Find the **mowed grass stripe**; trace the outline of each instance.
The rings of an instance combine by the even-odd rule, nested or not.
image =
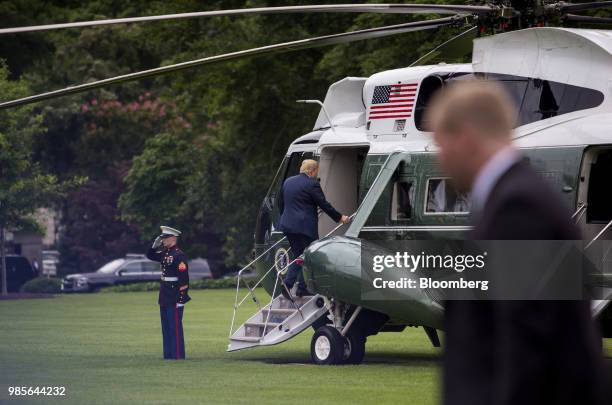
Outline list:
[[[185,316],[185,332],[188,361],[183,362],[161,361],[161,338],[156,293],[107,293],[61,296],[51,299],[8,301],[0,301],[0,318],[3,324],[0,334],[0,401],[7,401],[7,387],[11,385],[39,386],[44,385],[66,386],[67,396],[62,398],[21,398],[18,403],[135,403],[174,404],[180,401],[210,404],[302,404],[310,403],[330,404],[410,401],[415,404],[437,403],[439,351],[431,346],[422,330],[410,329],[402,333],[387,333],[369,338],[365,364],[358,366],[321,367],[310,364],[309,348],[312,331],[308,330],[292,340],[277,346],[230,353],[225,352],[234,295],[233,290],[204,290],[192,292],[193,301],[187,305]],[[247,304],[238,321],[246,319],[256,307]]]
[[[0,301],[0,342],[0,402],[7,402],[7,387],[11,385],[40,386],[66,386],[67,396],[60,398],[21,398],[18,403],[43,403],[112,404],[133,403],[174,404],[184,401],[206,404],[343,404],[388,403],[437,404],[440,376],[440,350],[432,347],[421,329],[409,328],[401,333],[384,333],[368,338],[367,352],[364,364],[357,366],[321,367],[310,364],[309,349],[312,330],[307,330],[292,340],[277,346],[230,353],[226,352],[234,290],[201,290],[192,292],[193,301],[187,305],[185,316],[185,334],[188,360],[183,362],[163,361],[161,357],[161,338],[156,293],[107,293],[61,296],[51,299],[12,301]],[[241,313],[238,322],[246,319],[256,307],[246,303],[246,310]],[[606,340],[607,353],[612,353],[612,341]]]

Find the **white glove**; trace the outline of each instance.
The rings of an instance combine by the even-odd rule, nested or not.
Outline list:
[[[186,304],[177,303],[176,306],[177,304],[177,308],[182,307]]]
[[[154,241],[152,245],[153,250],[154,249],[158,248],[161,244],[162,240],[162,236],[160,234]]]

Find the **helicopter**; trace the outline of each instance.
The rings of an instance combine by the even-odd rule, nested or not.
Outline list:
[[[534,169],[548,181],[572,210],[584,238],[590,241],[609,238],[612,219],[611,202],[601,180],[612,167],[612,147],[607,130],[612,118],[602,82],[609,82],[612,45],[612,34],[606,31],[535,27],[475,39],[472,64],[443,64],[403,68],[379,73],[367,78],[346,78],[330,86],[312,132],[296,139],[291,145],[262,205],[255,234],[258,254],[266,253],[256,265],[260,275],[268,274],[271,267],[281,274],[290,261],[289,246],[275,226],[280,216],[276,202],[283,180],[297,173],[302,159],[318,159],[321,185],[329,201],[342,212],[354,213],[351,225],[335,227],[329,218],[321,216],[318,233],[326,237],[312,243],[303,253],[303,270],[308,289],[316,294],[308,300],[299,299],[296,305],[279,295],[230,336],[229,350],[279,343],[303,330],[305,325],[315,329],[311,344],[311,359],[318,364],[355,364],[362,361],[368,336],[382,332],[401,331],[408,326],[422,326],[434,346],[441,346],[437,331],[443,329],[443,304],[437,289],[404,290],[394,299],[376,301],[365,297],[360,255],[385,253],[377,243],[382,240],[463,239],[469,230],[469,199],[456,193],[436,163],[436,150],[426,129],[424,118],[428,103],[434,93],[454,81],[475,79],[494,81],[502,85],[517,103],[518,111],[515,144]],[[606,299],[593,302],[593,315],[602,321],[604,337],[612,337],[612,312]],[[264,278],[261,284],[274,296],[280,285]],[[612,286],[608,279],[605,288],[609,297]],[[386,102],[380,103],[381,91]]]
[[[255,258],[239,272],[227,351],[279,344],[312,327],[311,358],[317,364],[356,364],[364,360],[366,337],[382,332],[400,332],[408,326],[422,327],[434,346],[441,346],[437,331],[443,329],[444,309],[436,289],[399,290],[403,302],[364,300],[361,293],[360,254],[379,250],[374,240],[393,240],[463,238],[469,230],[469,199],[453,190],[448,179],[440,171],[435,161],[436,149],[423,121],[432,94],[453,81],[477,78],[496,81],[506,88],[519,107],[514,142],[535,169],[558,190],[567,204],[575,209],[573,217],[580,226],[584,237],[595,240],[606,236],[612,224],[612,195],[605,188],[605,174],[612,162],[612,142],[605,130],[612,121],[608,99],[612,44],[612,34],[604,30],[553,28],[568,22],[610,25],[612,19],[579,15],[573,13],[612,6],[612,1],[575,4],[563,2],[505,0],[472,5],[370,4],[270,7],[127,18],[0,29],[0,35],[104,25],[243,14],[354,12],[411,14],[420,13],[447,14],[451,16],[293,41],[198,59],[60,89],[0,103],[0,108],[9,108],[128,81],[234,59],[290,51],[444,27],[465,27],[465,31],[423,56],[410,67],[381,72],[366,78],[348,77],[330,86],[324,101],[301,100],[321,107],[312,132],[296,138],[288,149],[259,211],[255,233]],[[288,243],[276,228],[279,216],[277,198],[283,180],[296,173],[302,160],[308,158],[319,159],[321,185],[331,203],[343,212],[352,213],[353,222],[339,227],[323,216],[319,224],[319,235],[326,235],[309,246],[303,254],[305,279],[313,296],[288,298],[279,293],[284,287],[281,276],[291,262]],[[603,320],[605,336],[610,336],[611,313],[608,299],[593,302],[593,315]],[[238,309],[250,296],[259,310],[234,330]],[[472,54],[472,63],[454,64],[438,63],[450,52],[467,52]],[[243,273],[254,266],[261,278],[253,285],[242,278]],[[259,301],[257,286],[263,286],[272,299],[265,306]],[[247,295],[239,299],[241,282],[247,287]]]

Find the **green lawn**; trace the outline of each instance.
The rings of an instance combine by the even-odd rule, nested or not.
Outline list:
[[[0,342],[0,403],[34,403],[51,402],[51,397],[7,399],[7,387],[12,385],[33,386],[65,386],[67,396],[57,399],[58,403],[91,404],[95,403],[224,404],[333,404],[394,403],[427,404],[437,403],[440,367],[439,350],[432,348],[421,329],[409,329],[402,333],[386,333],[369,338],[365,363],[358,366],[321,367],[309,364],[310,329],[294,339],[278,346],[231,353],[225,353],[233,296],[233,290],[202,290],[191,293],[194,299],[186,308],[185,327],[188,361],[178,362],[161,360],[161,342],[156,293],[108,293],[62,296],[51,299],[0,301]],[[612,353],[612,340],[606,342],[608,353]]]
[[[290,404],[313,403],[328,404],[393,403],[436,404],[439,381],[439,350],[432,348],[422,330],[411,328],[402,333],[386,333],[368,338],[367,352],[364,364],[357,366],[320,367],[309,364],[310,329],[290,341],[277,346],[230,353],[225,351],[233,301],[233,290],[201,290],[192,292],[193,301],[187,305],[184,321],[188,361],[178,362],[161,360],[161,337],[155,293],[107,293],[61,296],[51,299],[0,301],[0,402],[7,403],[7,387],[13,385],[40,386],[65,386],[67,395],[56,401],[84,404],[99,403],[131,403]],[[16,400],[10,403],[39,403],[50,401],[50,397]]]

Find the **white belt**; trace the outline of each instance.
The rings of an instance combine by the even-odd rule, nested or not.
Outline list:
[[[165,281],[169,282],[178,281],[178,277],[163,277],[162,275],[161,280],[161,281]]]

